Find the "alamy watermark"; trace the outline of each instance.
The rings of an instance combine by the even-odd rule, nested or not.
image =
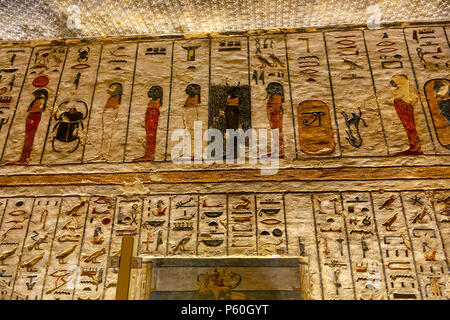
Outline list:
[[[81,18],[81,9],[76,5],[70,5],[67,9],[67,11],[69,15],[67,19],[66,24],[67,28],[71,30],[76,29],[82,29]]]
[[[369,15],[367,19],[367,27],[370,29],[380,29],[381,27],[381,18],[382,14],[381,12],[381,8],[379,4],[375,4],[368,7],[367,6],[366,13]]]
[[[203,132],[202,121],[194,121],[193,138],[190,131],[186,129],[177,129],[172,132],[171,139],[172,142],[179,142],[171,149],[171,159],[174,163],[195,164],[207,163],[208,164],[245,164],[247,160],[249,164],[262,164],[261,175],[273,175],[277,173],[279,168],[279,129],[255,129],[251,128],[245,131],[241,129],[226,129],[225,136],[220,129],[210,128]],[[270,136],[270,150],[268,150],[268,142]],[[203,149],[204,142],[210,143]]]

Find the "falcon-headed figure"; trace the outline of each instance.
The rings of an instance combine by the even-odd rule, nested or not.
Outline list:
[[[408,77],[405,75],[394,75],[389,83],[393,86],[394,105],[395,109],[406,131],[409,143],[409,149],[403,151],[396,154],[397,155],[417,155],[422,153],[420,142],[415,122],[414,113],[414,109],[412,103],[412,94],[410,90],[410,85]]]

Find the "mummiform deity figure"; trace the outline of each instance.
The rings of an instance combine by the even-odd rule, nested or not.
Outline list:
[[[163,93],[162,87],[158,86],[152,86],[148,92],[149,101],[148,101],[145,119],[146,140],[144,156],[133,160],[135,162],[139,162],[154,161],[154,155],[156,146],[156,142],[158,123],[160,113],[160,109],[162,105]]]
[[[279,129],[279,157],[282,158],[284,157],[284,144],[282,128],[283,116],[283,110],[282,105],[284,101],[284,91],[283,87],[280,83],[276,82],[272,82],[268,84],[266,89],[267,95],[267,114],[271,129]]]
[[[122,84],[117,82],[112,82],[107,90],[109,96],[105,105],[102,111],[102,122],[101,120],[102,134],[99,149],[96,156],[89,161],[98,160],[107,161],[109,157],[112,145],[112,139],[114,132],[115,123],[117,119],[120,103],[121,105],[122,93]]]
[[[409,143],[409,148],[396,154],[397,155],[415,155],[422,154],[421,146],[415,122],[413,102],[413,97],[410,88],[409,78],[405,75],[394,75],[390,83],[393,88],[394,107],[406,131]]]
[[[187,95],[185,102],[183,106],[183,124],[185,129],[188,130],[192,138],[194,131],[194,121],[198,121],[199,117],[199,104],[201,101],[201,89],[200,85],[196,84],[190,84],[186,87],[185,91]]]
[[[27,111],[28,113],[26,120],[25,133],[25,137],[23,146],[21,154],[19,160],[6,163],[9,164],[26,164],[29,162],[33,146],[34,139],[42,116],[42,112],[46,110],[48,98],[48,90],[40,88],[33,92],[34,98],[29,107]]]

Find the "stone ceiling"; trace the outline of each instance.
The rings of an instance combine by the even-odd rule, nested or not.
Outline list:
[[[155,0],[151,1],[135,0],[0,0],[0,39],[5,41],[41,39],[112,36],[176,34],[189,33],[239,31],[259,29],[293,28],[334,25],[375,23],[378,17],[381,23],[397,22],[446,21],[450,15],[450,0],[292,0]]]

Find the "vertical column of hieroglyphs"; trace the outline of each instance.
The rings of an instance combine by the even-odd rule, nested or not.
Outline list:
[[[127,141],[125,159],[126,161],[141,162],[164,160],[165,156],[168,117],[171,87],[172,53],[172,42],[166,41],[164,42],[145,42],[139,43],[132,100],[130,110]]]
[[[421,292],[419,286],[414,258],[414,249],[411,244],[411,239],[408,232],[403,211],[402,202],[400,198],[400,194],[396,192],[372,192],[372,201],[376,225],[378,232],[385,272],[388,294],[390,299],[421,299]]]
[[[353,274],[353,280],[355,285],[356,299],[369,300],[375,299],[380,300],[387,299],[386,283],[379,243],[377,231],[374,220],[373,212],[369,193],[365,192],[343,192],[342,198],[347,228],[347,233],[351,259]],[[342,237],[337,241],[344,242]]]
[[[423,153],[428,154],[434,154],[434,148],[425,116],[418,96],[413,73],[402,29],[364,30],[366,43],[370,60],[378,101],[383,122],[390,155],[414,155]]]
[[[449,39],[450,33],[450,26],[446,25],[448,26],[444,26],[445,35],[447,40],[447,42],[450,48],[450,37]]]
[[[10,299],[13,294],[13,289],[17,271],[19,271],[19,265],[20,257],[24,244],[24,240],[28,227],[33,208],[34,198],[14,198],[7,201],[2,223],[0,230],[0,272],[2,280],[2,284],[0,287],[0,299]]]
[[[194,256],[197,254],[198,224],[199,195],[189,194],[187,195],[175,195],[170,197],[171,204],[170,205],[170,213],[168,231],[167,252],[168,255],[183,255]]]
[[[170,200],[169,196],[161,195],[157,195],[151,196],[144,197],[142,219],[141,227],[140,230],[138,251],[140,255],[167,256],[167,238],[168,232],[169,210]]]
[[[11,121],[8,136],[4,150],[2,160],[8,164],[26,164],[30,163],[35,164],[39,163],[49,126],[50,119],[53,115],[55,102],[59,90],[60,78],[63,69],[64,69],[67,50],[67,46],[44,46],[42,47],[35,47],[28,67],[28,71],[16,109],[14,117]]]
[[[116,197],[100,196],[94,196],[90,198],[89,210],[86,221],[85,232],[81,246],[80,267],[76,281],[77,285],[74,292],[74,299],[81,300],[98,300],[102,298],[105,284],[105,276],[108,259],[109,246],[111,240],[112,226],[112,222],[115,209]]]
[[[355,299],[352,272],[352,267],[349,262],[348,240],[346,236],[346,229],[344,216],[342,211],[340,194],[336,193],[317,193],[312,195],[312,199],[317,233],[316,232],[321,268],[324,299]]]
[[[309,261],[309,273],[311,285],[311,298],[317,300],[323,299],[321,288],[321,276],[318,255],[317,253],[318,245],[316,241],[315,223],[310,193],[287,193],[284,199],[286,218],[286,232],[288,236],[289,256],[295,256],[308,257]],[[296,287],[300,290],[297,284]]]
[[[182,157],[188,160],[194,157],[194,121],[202,121],[203,130],[206,130],[207,125],[208,113],[207,108],[209,96],[209,59],[210,41],[206,39],[195,39],[174,41],[172,73],[172,85],[170,101],[169,125],[166,160],[170,160],[174,151],[174,157]],[[186,130],[185,135],[177,138],[172,141],[171,136],[176,129],[182,129]],[[177,147],[173,149],[176,145],[179,146],[183,138],[187,149],[184,151]],[[202,132],[198,131],[199,135],[197,139],[199,146],[204,145],[200,140],[202,137]],[[186,153],[190,150],[190,156]]]
[[[5,273],[6,270],[0,269],[0,299],[3,300],[10,298],[8,296],[7,298],[8,290],[5,289],[10,285],[8,284],[12,275],[6,274]],[[8,199],[6,198],[1,198],[0,201],[0,228],[1,228],[4,215],[7,205]]]
[[[64,70],[62,72],[58,94],[53,111],[51,116],[49,129],[44,147],[41,163],[80,163],[82,159],[83,146],[86,140],[86,130],[94,92],[101,52],[101,44],[86,44],[69,46]]]
[[[289,83],[286,56],[285,35],[268,35],[266,36],[253,36],[249,37],[249,70],[251,78],[250,82],[251,86],[251,100],[252,108],[251,112],[252,126],[255,129],[279,129],[279,151],[280,157],[285,157],[291,159],[296,157],[296,146],[294,136],[292,106]]]
[[[28,65],[32,55],[32,48],[28,47],[9,47],[0,49],[0,150],[1,154],[7,138],[10,125],[13,121],[17,105],[21,95],[23,82],[28,69]]]
[[[220,130],[225,135],[226,129],[239,129],[248,130],[251,126],[251,114],[249,78],[248,43],[246,37],[229,37],[225,38],[215,38],[211,40],[211,56],[210,73],[211,81],[209,89],[208,114],[208,128],[212,128]],[[216,156],[221,160],[222,156],[210,153],[208,157]],[[237,147],[233,150],[228,150],[228,155],[232,152],[237,151]],[[223,149],[226,151],[225,139]]]
[[[257,241],[256,237],[257,231],[256,221],[255,200],[254,194],[229,194],[227,208],[228,206],[228,253],[230,256],[237,255],[257,255]]]
[[[101,60],[96,83],[94,96],[87,127],[87,136],[83,158],[83,162],[121,162],[123,161],[130,102],[133,88],[133,78],[135,70],[135,66],[137,47],[138,43],[127,42],[119,43],[104,44],[102,49]]]
[[[226,256],[228,251],[227,227],[226,196],[225,194],[209,194],[200,196],[199,210],[198,241],[198,256]]]
[[[274,194],[256,194],[256,204],[257,238],[258,256],[264,256],[270,255],[283,256],[288,255],[288,242],[285,217],[283,194],[279,193]]]
[[[438,190],[433,192],[433,196],[432,203],[434,211],[434,216],[438,227],[438,231],[441,236],[443,243],[445,259],[447,265],[447,269],[449,268],[450,246],[450,201],[449,190]]]
[[[405,28],[404,32],[420,95],[420,99],[416,105],[422,104],[428,118],[428,123],[433,136],[437,153],[442,154],[450,154],[450,109],[449,105],[450,85],[450,48],[443,27],[432,26],[430,27],[423,27]]]
[[[143,204],[143,199],[139,196],[122,196],[117,198],[117,201],[115,207],[115,214],[113,221],[111,240],[109,246],[109,250],[107,254],[109,260],[107,265],[105,277],[105,287],[103,295],[103,299],[108,300],[115,299],[119,269],[119,262],[121,251],[122,237],[127,236],[131,236],[138,240],[138,232],[141,227]]]
[[[340,150],[334,105],[330,83],[323,33],[292,33],[287,35],[287,53],[289,61],[289,75],[290,81],[298,150],[298,156],[301,158],[315,156],[340,156]]]
[[[50,262],[50,253],[55,234],[59,214],[61,206],[61,198],[53,197],[47,198],[36,198],[35,201],[24,245],[18,266],[19,270],[14,285],[15,294],[33,300],[41,298],[46,270]],[[15,299],[16,295],[11,298]]]
[[[432,192],[402,192],[401,195],[406,219],[415,255],[415,261],[423,299],[446,299],[446,287],[448,279],[448,269],[442,239],[438,229],[432,205]]]
[[[346,31],[344,32],[329,32],[325,33],[327,53],[332,82],[332,88],[334,95],[336,115],[337,116],[341,146],[342,156],[364,156],[387,155],[387,149],[383,129],[383,124],[380,118],[378,103],[373,87],[370,68],[364,43],[362,31]]]
[[[79,197],[63,197],[56,228],[56,233],[51,247],[49,263],[44,282],[42,294],[42,300],[49,300],[55,299],[64,300],[71,300],[73,297],[74,288],[79,285],[76,281],[79,270],[79,261],[82,241],[85,233],[85,225],[89,202],[87,198]]]

